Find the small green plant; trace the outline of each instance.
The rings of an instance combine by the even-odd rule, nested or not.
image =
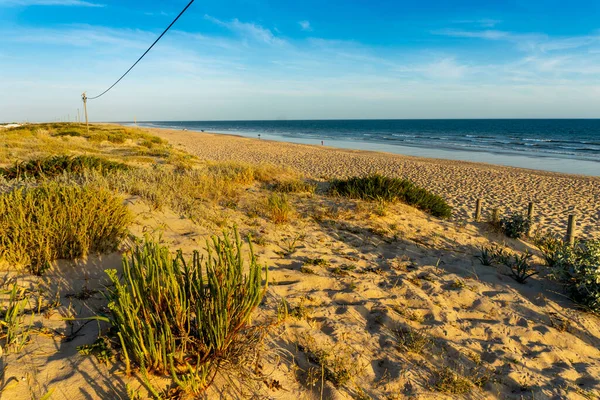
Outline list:
[[[25,309],[28,304],[28,300],[25,296],[25,289],[20,287],[15,283],[10,290],[4,293],[9,295],[8,302],[2,311],[0,322],[0,350],[5,349],[16,352],[20,352],[25,345],[29,341],[30,333],[30,326],[25,326],[24,315]]]
[[[405,326],[394,330],[393,333],[397,340],[398,348],[407,351],[420,354],[431,346],[432,342],[431,338],[425,331],[416,329],[409,326]]]
[[[476,256],[480,261],[482,265],[489,266],[493,265],[494,259],[494,250],[492,247],[488,247],[482,246],[480,249],[480,255]]]
[[[284,238],[282,242],[284,243],[281,247],[285,254],[285,255],[289,255],[293,254],[296,250],[299,241],[303,240],[305,236],[306,235],[298,234],[291,237]]]
[[[480,253],[477,257],[480,261],[482,265],[489,266],[493,265],[495,263],[503,264],[507,262],[509,255],[504,248],[496,244],[489,246],[482,246],[480,249]]]
[[[289,202],[287,195],[282,193],[272,193],[268,198],[267,202],[267,206],[270,219],[277,224],[282,223],[288,222],[290,218],[290,214],[292,213],[292,207]]]
[[[449,218],[452,213],[452,209],[443,198],[417,186],[409,180],[396,178],[392,178],[376,174],[365,177],[356,177],[345,180],[332,180],[329,191],[332,194],[357,199],[376,201],[394,202],[401,201],[429,213],[434,216],[442,218]]]
[[[503,233],[510,238],[518,239],[522,238],[528,234],[531,226],[531,222],[529,218],[519,213],[515,213],[504,217],[500,219],[500,226]]]
[[[328,260],[321,258],[315,258],[315,259],[307,257],[304,261],[304,265],[318,266],[323,267],[327,267],[331,264]]]
[[[506,260],[505,265],[510,268],[512,277],[519,283],[524,283],[530,277],[535,275],[539,273],[539,271],[531,269],[529,262],[533,255],[527,251],[520,255],[516,254]]]
[[[129,366],[129,360],[138,365],[144,376],[151,372],[171,376],[175,387],[179,392],[196,395],[204,392],[224,365],[234,364],[245,357],[252,357],[252,348],[260,338],[248,325],[251,314],[261,301],[266,289],[262,282],[262,273],[265,268],[258,264],[250,246],[248,269],[244,265],[241,239],[235,229],[233,241],[227,233],[222,237],[213,237],[206,245],[207,257],[201,257],[199,252],[195,251],[190,261],[185,261],[180,251],[174,257],[167,248],[148,240],[135,247],[130,258],[123,259],[123,279],[118,278],[116,270],[106,271],[114,286],[109,290],[111,321],[122,344],[123,357]]]
[[[114,360],[114,356],[111,344],[109,339],[105,336],[101,336],[93,344],[83,345],[77,347],[78,352],[82,355],[91,355],[95,356],[100,363],[108,365],[112,361]]]

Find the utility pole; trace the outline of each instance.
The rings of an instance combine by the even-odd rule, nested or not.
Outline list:
[[[85,117],[86,121],[87,132],[89,135],[88,113],[87,115],[87,97],[85,92],[83,92],[82,97],[84,108]]]

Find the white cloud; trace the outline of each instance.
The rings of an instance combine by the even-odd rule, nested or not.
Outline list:
[[[271,45],[282,45],[286,43],[284,40],[277,37],[268,29],[253,23],[242,22],[236,18],[230,21],[223,21],[209,15],[205,15],[205,19],[224,27],[244,38]]]
[[[283,115],[289,118],[497,117],[556,116],[590,116],[600,100],[600,55],[591,51],[594,35],[566,38],[555,38],[540,34],[519,34],[501,30],[446,31],[453,36],[506,42],[515,47],[524,46],[517,38],[524,38],[533,45],[525,53],[505,51],[498,57],[488,57],[485,62],[465,51],[396,47],[379,48],[354,41],[317,38],[283,39],[274,29],[236,19],[224,20],[206,16],[207,20],[223,28],[221,34],[171,31],[121,84],[92,106],[93,120],[143,119],[268,119]],[[25,118],[34,113],[41,119],[54,117],[67,107],[73,112],[79,105],[80,92],[87,90],[90,95],[99,93],[115,80],[156,37],[156,32],[108,28],[85,25],[64,25],[56,28],[0,27],[4,55],[11,54],[15,59],[2,58],[0,92],[10,94],[0,98],[0,120]],[[486,41],[486,55],[494,53],[494,43]],[[34,85],[16,84],[37,77]],[[45,99],[36,103],[37,92],[44,92]],[[41,56],[48,61],[42,65],[36,62]]]
[[[483,28],[492,28],[502,22],[501,20],[492,19],[488,18],[481,18],[483,19],[469,20],[461,20],[453,21],[453,23],[460,24],[467,24],[479,26]]]
[[[498,41],[506,41],[515,43],[520,50],[546,52],[576,49],[590,46],[600,44],[600,35],[584,35],[578,36],[553,38],[545,34],[537,33],[520,33],[496,30],[468,30],[446,29],[432,31],[433,34],[452,37],[469,38]]]
[[[0,6],[65,6],[88,7],[105,7],[104,4],[95,3],[87,1],[79,0],[0,0]]]
[[[300,26],[303,31],[312,31],[313,29],[309,21],[305,20],[298,22]]]

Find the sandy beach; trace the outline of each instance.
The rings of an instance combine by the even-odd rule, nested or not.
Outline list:
[[[268,290],[250,318],[253,326],[266,334],[256,347],[242,340],[244,352],[258,351],[257,359],[222,370],[209,388],[182,387],[177,398],[257,398],[310,400],[319,399],[500,399],[546,398],[595,399],[600,391],[600,326],[598,316],[583,310],[554,278],[540,251],[528,241],[512,239],[470,218],[474,202],[481,195],[490,206],[524,208],[530,199],[537,201],[538,215],[545,214],[544,228],[562,231],[561,216],[574,209],[588,212],[581,228],[591,236],[597,234],[598,179],[461,162],[435,160],[182,131],[150,130],[170,143],[149,136],[146,129],[125,128],[115,125],[90,125],[90,138],[84,125],[46,124],[5,131],[12,150],[2,153],[4,165],[57,154],[83,155],[127,163],[135,168],[103,175],[89,174],[85,180],[66,173],[37,181],[39,185],[68,185],[114,196],[113,203],[132,217],[124,227],[129,238],[153,237],[173,253],[180,249],[185,258],[204,247],[208,238],[236,227],[243,238],[251,238],[258,262],[268,268]],[[113,252],[56,260],[39,277],[6,258],[0,259],[0,270],[5,278],[2,306],[6,307],[11,286],[22,291],[27,310],[17,324],[23,342],[3,342],[1,398],[104,399],[151,399],[150,388],[177,390],[168,374],[155,369],[146,380],[137,361],[128,372],[126,354],[110,323],[93,320],[111,315],[107,300],[112,284],[105,270],[125,271],[121,257],[131,249],[128,238]],[[386,204],[331,196],[310,186],[311,181],[373,172],[407,177],[447,198],[458,212],[447,221],[400,202]],[[536,273],[519,283],[510,264],[481,262],[482,249],[498,246],[514,256],[532,252],[529,270]],[[276,182],[296,182],[295,189],[285,193],[285,214],[270,201],[278,196]],[[106,216],[104,201],[87,207],[98,216]],[[0,194],[14,191],[14,181],[0,181]],[[31,213],[62,209],[54,202],[52,207],[35,207]],[[261,163],[292,167],[306,176]]]
[[[385,153],[342,149],[253,139],[229,135],[162,129],[147,129],[178,147],[205,160],[235,160],[253,163],[267,163],[291,167],[316,179],[334,177],[344,177],[377,173],[408,178],[417,184],[445,198],[455,208],[455,220],[471,219],[477,198],[484,200],[483,218],[490,215],[492,209],[497,208],[504,212],[526,212],[529,201],[535,203],[535,228],[552,231],[561,234],[565,232],[569,214],[575,214],[578,221],[578,232],[581,237],[600,237],[600,178],[557,173],[459,161],[421,158]]]

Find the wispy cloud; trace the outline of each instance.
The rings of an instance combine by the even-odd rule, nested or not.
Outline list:
[[[459,20],[453,21],[453,23],[460,24],[465,24],[474,25],[483,28],[492,28],[501,23],[503,21],[494,19],[486,18],[481,18],[483,19],[479,19]]]
[[[108,45],[115,46],[115,49],[122,48],[144,48],[155,38],[155,34],[138,30],[118,29],[100,27],[84,24],[75,24],[59,27],[61,28],[17,28],[5,33],[3,38],[8,42],[28,43],[37,44],[44,44],[56,46],[62,46],[89,47],[100,45]]]
[[[96,3],[82,0],[0,0],[0,7],[3,6],[64,6],[87,7],[105,7],[105,4]]]
[[[472,38],[497,41],[506,41],[515,43],[522,50],[530,50],[546,52],[575,49],[595,45],[600,43],[600,34],[592,35],[584,35],[568,37],[549,37],[548,35],[540,33],[521,33],[497,30],[470,30],[448,29],[432,30],[433,34],[452,37],[467,38]]]
[[[243,38],[271,45],[282,45],[286,43],[286,41],[275,36],[272,31],[254,23],[242,22],[236,18],[230,21],[224,21],[216,18],[209,15],[205,15],[204,18],[237,34]]]
[[[300,26],[303,31],[312,31],[313,29],[309,21],[305,20],[298,22]]]

